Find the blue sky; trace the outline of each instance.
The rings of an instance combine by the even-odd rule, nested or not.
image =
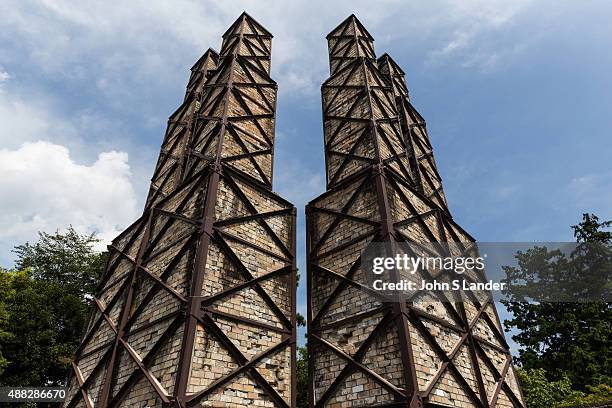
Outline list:
[[[108,241],[140,214],[168,115],[180,104],[191,65],[209,46],[219,50],[222,33],[244,9],[274,34],[272,76],[279,84],[274,189],[299,207],[299,265],[304,277],[304,204],[325,190],[320,97],[320,84],[328,77],[326,34],[348,15],[354,12],[374,37],[377,54],[390,53],[405,71],[413,102],[425,118],[454,219],[481,241],[561,241],[573,239],[569,225],[577,223],[585,210],[612,219],[612,78],[611,27],[612,3],[601,1],[577,2],[493,1],[472,0],[459,2],[353,1],[139,1],[118,3],[21,0],[0,3],[0,265],[11,266],[13,245],[35,239],[37,230],[53,231],[71,224],[81,231],[96,231]],[[305,311],[305,287],[300,285],[300,311]]]

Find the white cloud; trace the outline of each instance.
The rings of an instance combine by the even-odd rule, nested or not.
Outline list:
[[[30,141],[35,140],[43,135],[47,137],[52,137],[59,129],[57,128],[62,128],[70,133],[66,124],[59,118],[55,120],[49,117],[49,113],[32,104],[29,104],[24,101],[15,98],[5,92],[0,87],[0,123],[2,123],[0,130],[0,142],[2,147],[16,148],[25,141]]]
[[[325,183],[324,174],[317,172],[308,171],[305,164],[301,162],[302,158],[294,158],[284,157],[275,164],[275,168],[283,169],[274,173],[274,190],[283,197],[291,201],[294,206],[301,212],[306,204],[325,191]],[[288,156],[287,153],[282,156]]]
[[[0,265],[9,266],[12,260],[11,249],[17,244],[36,239],[38,231],[52,232],[58,229],[64,229],[71,224],[81,233],[97,232],[101,240],[100,250],[137,217],[141,208],[147,177],[142,174],[142,166],[134,169],[128,163],[128,154],[108,147],[123,134],[113,121],[95,111],[81,110],[68,117],[59,114],[53,105],[54,99],[41,94],[24,92],[17,85],[17,76],[0,69],[0,174],[0,190],[3,198],[0,202]],[[82,135],[105,135],[104,140],[83,140]],[[130,141],[125,139],[122,148],[129,147]],[[138,181],[137,189],[133,187],[134,179]]]
[[[0,92],[2,92],[2,84],[10,78],[10,76],[7,72],[3,71],[1,67],[0,68]]]
[[[8,0],[0,3],[0,45],[0,57],[8,61],[19,59],[21,65],[35,67],[45,76],[85,82],[107,99],[107,103],[133,110],[144,110],[149,101],[142,97],[156,89],[166,91],[186,82],[190,64],[208,47],[219,48],[222,33],[244,9],[271,30],[274,36],[272,76],[279,82],[279,92],[297,97],[318,92],[320,84],[328,75],[325,35],[350,13],[355,13],[375,36],[379,54],[390,41],[397,47],[416,49],[418,58],[409,69],[448,64],[490,70],[504,65],[521,52],[539,36],[561,31],[585,9],[578,4],[564,3],[554,7],[531,0],[439,0],[427,3],[386,0],[374,4],[366,0],[304,0],[300,1],[262,0],[247,2],[235,0],[179,0],[171,2],[160,0],[117,2],[54,0]],[[610,8],[601,2],[599,9]]]
[[[44,96],[30,92],[22,96],[15,85],[15,75],[11,74],[0,69],[0,124],[0,147],[14,149],[20,146],[25,142],[34,141],[42,139],[53,140],[57,143],[64,143],[68,141],[76,142],[78,138],[76,128],[64,118],[54,115],[51,102]]]
[[[428,42],[430,60],[474,58],[475,52],[490,60],[490,53],[504,52],[498,49],[481,49],[478,40],[507,27],[533,0],[503,1],[443,1],[413,4],[397,0],[386,0],[376,4],[363,0],[314,0],[289,2],[268,0],[247,3],[235,0],[217,1],[186,0],[170,2],[156,0],[113,3],[84,1],[76,3],[68,0],[42,1],[14,0],[0,4],[0,35],[23,45],[23,58],[40,68],[46,75],[72,79],[86,79],[113,102],[133,106],[134,98],[131,94],[134,86],[159,86],[169,82],[182,83],[186,82],[187,68],[207,47],[219,48],[222,34],[244,8],[275,34],[273,50],[273,73],[279,84],[279,90],[288,94],[317,92],[321,81],[328,75],[325,35],[351,12],[356,13],[381,44],[403,37],[410,40],[407,46],[418,47]]]
[[[598,214],[608,214],[612,205],[612,172],[603,172],[595,174],[588,174],[572,179],[566,189],[569,197],[568,202],[573,202],[576,207],[581,211],[586,212],[592,212]]]
[[[532,1],[475,0],[420,2],[385,0],[374,5],[368,0],[322,0],[294,1],[260,0],[256,2],[199,0],[113,2],[54,0],[7,0],[0,3],[0,145],[4,155],[25,154],[26,142],[48,140],[47,145],[65,149],[61,155],[56,150],[54,158],[62,157],[63,169],[86,169],[72,174],[82,183],[100,172],[103,163],[114,163],[113,172],[128,162],[123,156],[95,157],[99,151],[120,150],[130,152],[132,177],[123,172],[117,182],[134,180],[140,201],[157,152],[143,141],[149,134],[134,138],[127,122],[140,123],[140,128],[161,126],[172,109],[160,102],[161,98],[178,91],[186,82],[190,65],[208,47],[219,49],[223,32],[245,8],[274,34],[272,76],[278,81],[283,104],[291,97],[302,102],[319,101],[310,94],[318,94],[321,83],[328,75],[325,35],[350,13],[355,13],[375,37],[377,53],[389,51],[396,56],[409,49],[416,57],[404,70],[435,69],[446,64],[491,70],[505,65],[528,47],[536,33],[554,33],[571,21],[584,21],[575,18],[575,11],[585,8],[570,3],[554,8]],[[299,205],[310,199],[308,191],[323,191],[324,176],[304,173],[302,164],[290,163],[286,160],[276,164],[276,184],[289,199]],[[24,200],[13,197],[12,219],[26,222],[24,226],[10,224],[2,217],[3,231],[24,229],[64,227],[69,218],[55,218],[45,210],[35,211],[41,205],[30,200],[20,214],[16,205]],[[70,203],[74,204],[84,227],[113,232],[116,224],[129,223],[133,217],[107,212],[110,221],[95,221],[100,209],[67,196],[57,212],[66,214]],[[28,196],[41,200],[51,194],[46,183],[29,183]],[[34,165],[51,174],[67,188],[72,182],[61,170],[51,171],[49,160]],[[134,205],[129,199],[119,211],[134,212]],[[298,185],[287,174],[307,180],[306,185]],[[89,166],[76,163],[72,156],[95,164]],[[0,186],[12,182],[0,172]],[[15,242],[28,234],[15,232]],[[108,177],[102,191],[113,185]],[[97,215],[86,218],[87,211]]]
[[[513,26],[534,4],[533,0],[506,1],[473,0],[469,1],[451,2],[447,6],[451,12],[443,15],[444,25],[451,29],[446,35],[440,46],[428,51],[427,64],[432,65],[454,62],[463,67],[490,70],[494,68],[503,60],[508,58],[524,49],[531,39],[517,30],[512,30]],[[504,33],[513,32],[512,41],[507,42]],[[490,42],[491,38],[495,37],[496,41]]]
[[[54,231],[72,225],[80,232],[97,232],[106,244],[137,217],[137,199],[132,185],[127,153],[112,151],[100,153],[96,161],[90,165],[79,164],[71,157],[68,149],[62,146],[44,141],[25,143],[16,150],[0,149],[0,190],[4,199],[0,202],[0,257],[5,263],[10,257],[10,248],[17,243],[35,239],[37,231]]]

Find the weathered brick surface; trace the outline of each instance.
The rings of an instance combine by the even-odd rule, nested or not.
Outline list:
[[[387,54],[376,61],[371,36],[355,17],[351,16],[328,36],[331,76],[322,86],[327,183],[327,190],[307,206],[309,356],[311,360],[310,399],[314,407],[335,407],[382,406],[390,402],[401,406],[420,407],[432,404],[451,407],[523,407],[522,399],[511,364],[511,358],[493,304],[481,304],[468,298],[454,304],[434,293],[422,293],[413,298],[383,299],[368,289],[370,280],[361,263],[361,256],[372,242],[385,242],[395,254],[405,252],[404,243],[454,242],[469,243],[474,239],[453,221],[449,212],[423,119],[410,103],[403,72]],[[414,279],[441,272],[431,269],[414,276],[391,272],[381,276],[387,280]],[[452,255],[460,255],[461,246],[449,249]],[[464,274],[473,279],[481,279],[473,270]]]
[[[295,345],[295,208],[271,191],[276,85],[269,76],[271,35],[245,13],[225,33],[220,55],[210,50],[194,65],[183,104],[171,117],[153,178],[143,216],[112,242],[108,262],[82,344],[77,352],[66,406],[113,406],[136,407],[189,406],[224,407],[228,406],[287,407],[294,405]]]

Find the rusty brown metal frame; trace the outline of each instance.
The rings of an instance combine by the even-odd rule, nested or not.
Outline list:
[[[92,312],[90,326],[84,336],[73,364],[73,376],[79,389],[66,404],[72,408],[81,400],[90,408],[93,404],[87,389],[104,368],[104,381],[96,406],[118,406],[135,383],[144,376],[162,403],[179,407],[195,406],[203,398],[244,371],[278,407],[294,407],[296,403],[296,303],[295,289],[297,284],[296,251],[296,211],[292,204],[276,196],[274,198],[287,208],[277,211],[259,212],[237,185],[236,180],[266,194],[271,194],[272,175],[267,177],[254,159],[259,154],[273,154],[273,146],[257,118],[275,118],[276,103],[269,101],[262,89],[276,87],[262,61],[271,59],[263,38],[271,40],[271,35],[245,12],[224,35],[224,46],[219,56],[211,49],[194,65],[184,101],[180,108],[171,116],[143,216],[118,237],[110,247],[110,256],[94,302],[97,311]],[[187,384],[197,324],[203,325],[225,347],[239,367],[196,394],[187,394]],[[287,266],[255,278],[227,244],[226,240],[240,240],[261,252],[271,254],[266,249],[222,231],[223,227],[247,221],[256,221],[282,251]],[[282,333],[282,341],[249,361],[215,322],[215,316]],[[208,246],[213,242],[235,264],[245,280],[240,284],[205,298],[201,293]],[[257,292],[282,323],[282,328],[223,312],[212,307],[212,303],[245,288],[251,288]],[[185,327],[173,394],[167,394],[148,369],[158,351],[181,326]],[[257,370],[256,363],[284,348],[289,348],[291,356],[291,400],[288,404]],[[251,215],[214,222],[214,210],[218,186],[223,179]],[[159,291],[169,293],[182,305],[180,309],[134,329],[131,325],[145,312],[147,305]],[[127,337],[165,321],[172,321],[143,358],[129,346]],[[171,271],[187,253],[193,253],[189,296],[184,296],[165,283]],[[261,285],[265,280],[287,276],[291,313],[287,317]],[[243,120],[253,120],[260,134],[248,136],[266,141],[267,146],[258,151],[248,151],[237,132],[247,133],[236,124]],[[125,350],[137,368],[113,396],[119,350]],[[291,229],[288,248],[267,223],[265,219],[279,215],[289,215]],[[207,185],[200,217],[194,220],[180,214],[201,185]],[[145,267],[147,262],[178,244],[180,248],[158,277]],[[202,105],[224,105],[221,117],[196,116],[184,119],[184,114],[195,101]],[[104,323],[113,333],[113,340],[85,353],[84,348]],[[260,101],[244,99],[239,90],[246,87],[255,89],[269,115],[253,115],[249,105]],[[222,140],[228,134],[244,150],[243,154],[222,158]],[[78,363],[83,358],[109,348],[84,379]],[[157,243],[176,221],[186,225],[185,233],[161,247]],[[231,162],[248,158],[260,175],[260,181],[232,166]],[[139,304],[133,304],[138,279],[145,279],[153,284]],[[196,137],[211,122],[217,123],[202,150],[198,149]],[[229,117],[229,97],[234,97],[248,114],[241,117]],[[164,195],[161,190],[177,169],[181,183],[170,195]],[[166,211],[162,206],[182,190],[189,189],[174,211]],[[129,274],[108,282],[123,260],[131,264]],[[234,67],[239,64],[252,82],[240,83],[234,80]],[[217,138],[217,149],[213,158],[201,155],[213,138]],[[181,137],[188,141],[179,156],[170,154]],[[122,300],[118,327],[110,317],[110,313]],[[219,64],[213,72],[202,66],[208,57]],[[222,83],[215,82],[215,75],[229,70],[228,79]],[[99,300],[110,290],[116,290],[106,305]],[[240,54],[242,45],[251,51],[253,56]],[[162,226],[153,234],[153,223],[159,220]],[[257,83],[255,75],[268,79],[268,83]],[[138,245],[136,257],[128,255],[134,245]],[[252,33],[242,32],[247,25]],[[222,89],[219,95],[214,94],[217,87]],[[127,236],[127,243],[119,244]],[[201,160],[205,166],[197,166]]]
[[[413,182],[421,193],[425,194],[424,184],[427,184],[432,193],[428,197],[437,197],[436,204],[443,209],[446,213],[450,214],[442,188],[442,180],[433,156],[433,148],[429,139],[425,120],[414,107],[411,102],[405,80],[405,74],[399,66],[386,52],[378,60],[378,65],[385,76],[394,93],[399,116],[401,121],[402,131],[405,136],[407,151],[411,166]],[[420,151],[426,152],[422,155],[417,157],[415,146],[418,146]],[[426,161],[433,174],[423,165]],[[421,136],[417,136],[414,129],[418,129]]]
[[[198,91],[214,73],[215,69],[210,70],[207,64],[209,60],[216,66],[219,60],[219,54],[212,49],[208,49],[204,54],[194,65],[191,69],[192,72],[188,83],[183,103],[169,118],[168,125],[162,145],[159,158],[151,182],[150,192],[146,202],[145,209],[150,208],[163,197],[163,188],[170,180],[175,171],[179,172],[177,179],[183,180],[187,154],[187,148],[190,144],[193,136],[194,124],[193,113],[186,118],[186,114],[190,109],[195,110],[195,106],[201,102],[202,92]],[[178,156],[170,153],[182,139],[185,146]],[[164,171],[161,171],[168,162],[172,160],[173,164]]]
[[[395,104],[392,99],[387,108],[377,95],[372,92],[372,87],[386,87],[380,80],[376,85],[371,85],[367,75],[377,69],[371,65],[374,54],[371,36],[367,35],[366,39],[358,35],[358,31],[368,33],[352,15],[345,24],[340,34],[333,36],[338,40],[330,50],[330,64],[333,77],[345,71],[349,71],[342,85],[334,87],[335,93],[326,106],[324,101],[324,121],[332,119],[341,120],[340,124],[326,142],[326,164],[329,169],[329,155],[336,153],[330,148],[346,122],[364,122],[350,117],[359,100],[365,99],[371,115],[370,119],[334,174],[328,174],[328,191],[335,186],[349,159],[355,158],[354,152],[365,137],[373,138],[375,149],[375,160],[371,160],[372,173],[369,177],[364,177],[363,181],[348,200],[341,213],[345,213],[351,205],[368,179],[372,178],[376,187],[379,211],[381,220],[378,229],[381,240],[390,242],[390,251],[394,251],[394,240],[393,227],[387,195],[384,171],[385,166],[378,140],[383,140],[395,158],[401,153],[396,151],[383,132],[378,133],[379,120],[374,118],[373,113],[376,105],[383,113]],[[331,349],[350,362],[346,366],[319,400],[315,401],[313,384],[311,388],[310,406],[323,407],[345,378],[356,369],[361,369],[394,393],[397,399],[410,401],[409,405],[415,407],[421,404],[418,392],[413,354],[408,348],[410,341],[406,308],[406,302],[402,299],[387,305],[390,309],[381,322],[362,344],[354,356],[348,356],[319,336],[318,318],[329,306],[331,301],[336,296],[331,295],[316,317],[312,315],[311,294],[309,292],[309,337],[310,355],[314,354],[312,344],[315,341]],[[397,328],[404,371],[405,383],[409,386],[409,390],[402,392],[379,376],[358,363],[382,328],[386,326],[383,322],[394,321]],[[329,115],[329,109],[352,75],[359,70],[365,81],[348,112],[342,118]],[[309,278],[314,268],[312,259],[318,248],[327,238],[342,217],[338,215],[316,244],[308,240],[308,258]],[[349,60],[348,64],[338,69],[333,63],[338,60],[342,61]],[[357,56],[347,59],[352,45],[357,51]],[[310,366],[310,379],[314,381],[314,361]],[[410,174],[398,159],[401,170],[406,176]],[[348,273],[348,281],[356,269],[355,265]],[[312,209],[307,209],[307,217],[312,213]],[[342,285],[341,283],[334,292],[338,293]],[[356,237],[354,241],[361,241],[363,237]],[[323,95],[326,88],[327,81],[323,85]],[[340,46],[342,38],[348,40]],[[337,247],[333,251],[340,251],[343,247]],[[309,290],[313,281],[309,279]],[[343,285],[349,284],[344,280]],[[353,264],[358,265],[359,260]],[[353,34],[348,34],[351,29]],[[392,121],[393,117],[386,120]],[[399,140],[403,141],[400,135]]]
[[[311,202],[306,208],[307,226],[306,236],[308,273],[307,277],[309,358],[309,406],[323,408],[345,379],[355,371],[361,371],[395,395],[395,402],[376,406],[442,407],[427,401],[434,386],[444,373],[449,372],[476,407],[495,407],[499,393],[503,389],[516,407],[524,408],[520,397],[513,392],[505,381],[508,370],[512,369],[510,354],[503,335],[485,311],[491,301],[481,304],[475,299],[440,299],[453,318],[455,325],[413,306],[408,298],[400,298],[392,302],[352,279],[361,261],[360,256],[344,275],[317,265],[317,259],[339,252],[350,245],[370,239],[389,243],[392,252],[395,245],[410,242],[410,238],[403,234],[400,227],[417,222],[433,242],[438,240],[425,221],[425,216],[434,215],[442,235],[448,230],[452,237],[443,236],[443,240],[460,241],[453,229],[458,230],[473,242],[473,238],[452,220],[440,189],[433,190],[439,200],[434,201],[432,196],[425,196],[422,183],[426,182],[433,188],[432,174],[422,175],[425,170],[418,161],[428,160],[436,181],[441,184],[441,179],[437,173],[423,119],[410,103],[405,82],[393,83],[396,79],[389,73],[384,84],[375,84],[390,93],[396,88],[406,91],[396,95],[394,104],[397,110],[395,114],[382,120],[388,122],[400,122],[406,151],[395,155],[405,154],[409,159],[410,171],[399,173],[388,166],[389,160],[381,160],[377,137],[375,137],[376,161],[353,154],[362,138],[377,135],[379,119],[371,119],[368,126],[355,131],[336,141],[347,123],[364,123],[364,120],[351,118],[350,114],[361,98],[367,98],[371,113],[375,103],[384,112],[379,99],[373,97],[372,87],[365,74],[367,64],[371,64],[374,57],[371,37],[355,17],[351,16],[332,32],[337,32],[344,23],[343,32],[334,38],[349,37],[345,34],[352,23],[353,39],[341,45],[339,40],[330,50],[330,62],[331,78],[323,84],[323,121],[335,120],[340,122],[325,143],[326,168],[330,169],[330,154],[339,154],[333,150],[333,145],[362,131],[333,175],[328,172],[327,192]],[[361,360],[382,329],[393,323],[398,331],[405,382],[410,389],[399,389],[362,364]],[[350,356],[320,336],[324,330],[381,313],[385,315],[354,354]],[[321,318],[345,288],[351,285],[382,301],[383,306],[321,326]],[[412,324],[443,363],[427,390],[418,390],[407,322]],[[316,401],[314,383],[316,366],[314,344],[322,345],[348,363],[321,396]],[[343,219],[348,219],[375,227],[372,231],[364,233],[324,253],[317,253]],[[347,213],[367,183],[374,183],[377,192],[380,220],[375,221]],[[315,274],[324,274],[337,281],[337,285],[315,315],[312,302]],[[450,353],[446,353],[423,324],[423,320],[429,320],[457,333],[460,339]],[[478,391],[474,392],[452,360],[464,346],[468,347],[471,363],[477,378]],[[386,191],[389,186],[396,192],[405,206],[418,215],[406,220],[392,220]],[[345,118],[328,114],[340,91],[345,89],[358,90]],[[331,210],[316,206],[318,201],[331,194],[343,191],[348,186],[358,184],[346,198],[346,202],[340,210]],[[425,157],[416,157],[412,146],[414,142],[411,131],[412,126],[420,126],[426,138],[428,153]],[[479,356],[494,376],[498,384],[489,401],[477,356]],[[313,240],[313,218],[319,212],[335,217],[326,229],[319,232],[317,241]],[[473,333],[476,323],[482,318],[488,324],[501,347]],[[500,373],[483,350],[482,344],[493,348],[506,356],[504,368]],[[400,184],[433,208],[426,212],[418,212],[401,190]],[[348,160],[362,160],[368,162],[368,167],[340,179],[342,171]],[[346,85],[358,68],[364,71],[365,83],[360,85]],[[470,322],[462,304],[470,300],[478,310]],[[333,77],[349,72],[341,85],[327,85]],[[356,45],[357,56],[347,57],[351,45]],[[403,71],[386,55],[386,63],[395,65],[396,71],[403,75]],[[325,90],[336,91],[325,104]],[[407,115],[417,119],[416,125],[408,123]],[[366,33],[365,37],[357,36],[357,29]],[[498,324],[499,319],[493,305]]]

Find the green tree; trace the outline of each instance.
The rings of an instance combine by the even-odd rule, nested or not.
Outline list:
[[[297,374],[297,408],[308,408],[308,351],[307,347],[298,347]]]
[[[0,377],[8,364],[8,360],[4,357],[2,347],[1,345],[8,341],[10,341],[12,337],[11,333],[6,330],[10,318],[5,300],[13,296],[14,292],[2,268],[0,268]]]
[[[587,392],[576,391],[572,389],[572,385],[570,379],[566,376],[556,381],[551,381],[547,379],[547,372],[543,369],[529,369],[531,370],[517,369],[519,379],[528,408],[558,408],[588,406],[599,404],[608,403],[612,401],[612,387],[602,384],[595,386],[587,386]]]
[[[535,297],[562,296],[567,299],[577,296],[584,296],[583,292],[578,293],[576,287],[588,287],[588,291],[601,295],[609,288],[611,257],[612,232],[605,230],[612,226],[612,221],[600,222],[597,216],[584,213],[582,222],[573,227],[578,246],[570,256],[540,247],[517,253],[518,267],[505,267],[507,282],[526,281],[523,287],[512,289],[508,294],[510,300],[503,302],[514,317],[505,322],[507,330],[515,328],[520,331],[512,337],[520,346],[517,363],[525,369],[545,369],[548,381],[563,381],[566,377],[575,388],[585,391],[590,384],[612,384],[612,304],[603,301],[587,303],[581,302],[527,301]]]
[[[94,234],[80,235],[71,225],[65,233],[56,232],[52,234],[40,232],[38,241],[33,244],[27,243],[15,247],[14,251],[17,255],[16,270],[32,269],[32,279],[57,283],[65,287],[68,293],[78,296],[87,302],[91,301],[91,297],[94,292],[107,255],[103,252],[94,251],[94,247],[99,241]]]
[[[296,386],[297,390],[297,408],[308,408],[308,352],[307,345],[303,347],[298,347],[298,351],[296,372],[297,382]],[[307,325],[306,320],[303,315],[297,312],[297,327],[306,327]]]
[[[29,386],[60,385],[65,383],[69,370],[71,358],[79,342],[89,311],[89,307],[95,288],[95,284],[104,263],[104,256],[93,249],[96,238],[91,235],[80,235],[71,228],[64,234],[59,233],[51,234],[41,233],[37,243],[17,246],[17,270],[0,270],[0,316],[5,312],[4,318],[0,320],[0,349],[6,362],[4,369],[0,376],[0,385]]]
[[[605,384],[601,384],[596,386],[587,386],[587,393],[575,392],[571,394],[562,402],[557,406],[560,408],[569,407],[590,406],[603,404],[612,402],[612,387]]]
[[[566,376],[556,381],[549,381],[546,377],[546,370],[541,369],[531,369],[527,370],[521,369],[517,370],[519,380],[521,384],[527,407],[532,408],[550,408],[555,407],[564,401],[571,398],[575,398],[578,393],[572,389],[572,385],[570,379]]]

